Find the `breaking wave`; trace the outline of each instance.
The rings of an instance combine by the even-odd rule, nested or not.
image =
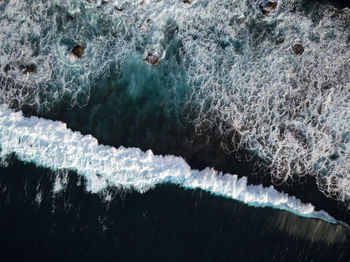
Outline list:
[[[267,188],[260,185],[248,185],[245,177],[238,179],[237,175],[223,174],[209,168],[200,171],[191,169],[181,157],[153,155],[151,149],[143,153],[140,149],[119,147],[118,149],[109,146],[99,145],[97,140],[88,134],[84,136],[67,128],[65,123],[34,117],[26,118],[19,112],[15,112],[4,106],[0,106],[0,134],[1,156],[4,164],[7,155],[14,153],[22,161],[34,163],[39,166],[47,167],[55,171],[60,170],[72,170],[83,176],[86,181],[87,190],[94,193],[99,192],[110,186],[120,187],[124,189],[132,189],[142,193],[154,187],[159,184],[168,183],[176,184],[185,188],[205,190],[214,194],[238,200],[253,206],[266,207],[266,206],[289,211],[301,216],[317,218],[333,223],[337,222],[324,211],[316,211],[311,204],[304,204],[293,196],[278,192],[271,186]],[[56,191],[61,187],[55,186]]]
[[[45,0],[30,2],[15,0],[3,0],[0,4],[0,102],[18,109],[28,107],[38,110],[49,110],[56,103],[63,102],[70,106],[83,106],[89,101],[90,89],[95,82],[111,75],[117,78],[125,65],[132,60],[150,70],[147,61],[160,64],[152,69],[156,78],[165,79],[165,98],[172,100],[173,84],[181,78],[185,85],[181,102],[174,101],[167,104],[182,112],[196,128],[198,135],[213,130],[222,138],[222,147],[229,152],[242,148],[250,150],[266,161],[275,183],[282,183],[288,180],[298,180],[307,175],[313,175],[316,179],[319,189],[328,196],[346,203],[350,201],[350,163],[349,159],[350,127],[350,26],[350,8],[339,9],[315,1],[306,5],[304,0],[276,0],[272,6],[265,1],[216,0],[210,1],[159,1],[155,0],[115,1],[51,1]],[[79,60],[70,51],[78,43],[83,49],[83,55]],[[166,65],[168,70],[159,70]]]
[[[350,196],[349,127],[350,113],[349,107],[350,91],[350,8],[340,10],[328,5],[310,4],[307,11],[302,5],[302,1],[277,1],[277,10],[266,16],[260,15],[258,8],[249,8],[242,2],[240,8],[226,9],[226,16],[219,16],[212,11],[214,7],[206,9],[199,13],[207,19],[203,25],[220,24],[220,34],[214,32],[199,36],[211,47],[197,46],[192,49],[201,54],[200,58],[204,65],[194,76],[196,80],[199,75],[203,77],[193,92],[192,103],[200,105],[194,116],[198,131],[212,128],[223,137],[222,147],[230,153],[242,147],[251,151],[266,161],[266,165],[271,171],[272,180],[276,184],[294,180],[301,180],[307,175],[313,175],[321,192],[328,196],[349,204]],[[226,43],[223,47],[217,44],[217,35],[222,43]],[[206,48],[216,51],[205,52]],[[219,62],[219,66],[210,66]],[[238,3],[233,1],[232,6]]]

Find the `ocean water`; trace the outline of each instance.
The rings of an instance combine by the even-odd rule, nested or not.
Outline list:
[[[254,1],[89,1],[83,0],[63,1],[45,0],[31,1],[1,0],[0,5],[0,196],[1,257],[5,261],[77,261],[140,261],[349,261],[350,257],[350,179],[349,168],[350,6],[347,1],[306,1],[302,0]]]
[[[328,223],[322,220],[299,217],[288,212],[267,208],[250,207],[239,202],[211,195],[201,190],[185,190],[173,185],[162,185],[143,194],[132,192],[122,192],[110,187],[108,194],[112,197],[107,200],[105,194],[90,194],[86,192],[84,184],[74,173],[67,174],[66,189],[58,193],[53,193],[53,185],[56,176],[50,170],[36,167],[32,164],[24,164],[12,158],[12,165],[1,169],[2,182],[1,187],[1,238],[2,259],[9,261],[25,259],[31,261],[67,261],[80,260],[119,261],[160,260],[177,261],[181,260],[228,261],[347,261],[349,254],[349,235],[347,227]]]

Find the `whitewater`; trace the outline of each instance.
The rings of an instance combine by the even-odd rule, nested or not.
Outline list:
[[[191,1],[191,5],[180,1],[137,0],[133,1],[87,1],[83,0],[65,1],[29,1],[0,1],[0,103],[24,111],[47,113],[58,104],[68,108],[85,107],[91,100],[91,90],[109,77],[117,81],[105,88],[117,93],[124,85],[126,91],[122,94],[131,99],[145,101],[144,94],[150,100],[146,114],[152,115],[154,107],[161,105],[166,116],[173,112],[186,118],[186,122],[194,126],[198,136],[213,133],[222,140],[221,145],[224,150],[230,153],[241,149],[249,151],[267,163],[273,183],[278,184],[294,181],[298,183],[306,177],[313,176],[320,192],[348,206],[350,193],[349,131],[350,115],[350,76],[349,72],[350,50],[350,11],[349,7],[337,8],[322,3],[300,0],[284,0],[274,1],[276,8],[267,14],[263,7],[268,1]],[[71,55],[70,51],[76,43],[83,47],[83,55],[79,60]],[[159,65],[152,66],[144,62],[150,53],[159,58]],[[303,46],[303,54],[296,54],[292,48],[297,45]],[[126,100],[115,95],[115,99]]]
[[[174,156],[169,156],[154,155],[151,150],[144,152],[137,148],[114,147],[102,145],[91,135],[83,135],[68,129],[65,123],[40,118],[33,116],[29,118],[23,116],[22,112],[16,112],[1,104],[0,109],[0,141],[2,162],[5,163],[7,155],[14,153],[21,161],[34,163],[38,166],[47,167],[54,171],[65,170],[71,170],[82,176],[86,181],[86,190],[95,193],[100,192],[110,185],[122,189],[131,189],[142,193],[160,184],[169,183],[190,189],[199,189],[207,191],[213,194],[237,200],[256,207],[271,207],[291,212],[300,216],[321,219],[335,224],[336,220],[324,211],[316,211],[312,204],[305,204],[295,197],[276,191],[273,186],[267,187],[260,185],[247,185],[247,177],[239,178],[235,175],[221,173],[209,168],[200,171],[191,169],[183,158]]]

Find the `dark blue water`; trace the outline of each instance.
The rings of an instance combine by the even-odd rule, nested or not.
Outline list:
[[[116,147],[123,146],[151,150],[156,154],[182,156],[194,170],[212,167],[221,171],[248,177],[248,183],[269,186],[273,183],[271,158],[253,151],[243,135],[275,118],[268,116],[281,113],[285,122],[310,118],[311,127],[319,125],[322,132],[336,141],[327,156],[319,159],[316,166],[326,162],[324,170],[341,167],[332,164],[349,153],[341,145],[348,142],[348,132],[338,134],[327,121],[339,112],[338,108],[328,112],[313,101],[324,104],[334,93],[345,99],[334,103],[345,102],[349,68],[342,64],[347,59],[350,40],[347,11],[338,11],[349,6],[348,1],[278,1],[278,8],[264,18],[259,4],[237,1],[185,3],[152,2],[152,6],[136,1],[128,3],[103,3],[90,1],[17,3],[12,0],[0,0],[0,98],[0,102],[29,116],[33,115],[64,122],[70,129],[94,136],[100,143]],[[23,162],[12,155],[5,158],[9,165],[0,167],[0,261],[308,261],[350,261],[350,230],[344,223],[331,224],[322,220],[300,217],[288,212],[269,208],[251,207],[237,201],[215,196],[200,190],[188,190],[172,185],[161,185],[142,194],[121,188],[111,187],[97,194],[87,192],[84,179],[71,171],[54,171]],[[350,224],[347,199],[342,201],[337,190],[328,198],[317,184],[319,177],[308,168],[274,187],[328,212],[338,220]],[[284,143],[284,136],[294,135],[293,145],[310,152],[313,138],[282,123],[278,127],[278,142]],[[278,109],[264,114],[263,98],[275,89],[282,91],[269,99],[281,96],[282,102],[270,102]],[[296,42],[305,42],[305,53],[301,56],[294,54],[290,46]],[[259,147],[271,149],[266,135],[257,133]],[[150,52],[161,60],[158,65],[150,65],[145,60]],[[54,192],[56,178],[67,179],[61,192]],[[83,47],[82,58],[73,57],[71,50],[78,44]],[[315,58],[320,49],[327,51],[326,59]],[[345,114],[340,130],[346,129],[347,123]],[[329,3],[338,10],[324,8]],[[235,122],[243,115],[245,123]],[[342,45],[343,54],[335,48]],[[284,161],[293,154],[280,157]],[[330,129],[321,126],[325,121]]]
[[[144,194],[120,191],[111,187],[110,192],[113,196],[113,200],[105,202],[99,195],[86,193],[83,183],[79,184],[76,174],[70,173],[67,187],[64,191],[53,195],[52,188],[55,177],[48,169],[37,168],[30,164],[25,165],[13,158],[11,166],[0,170],[2,195],[0,199],[1,211],[0,220],[1,234],[0,239],[3,261],[77,261],[155,261],[163,260],[172,261],[332,261],[348,261],[350,253],[348,248],[350,239],[349,232],[344,226],[327,223],[321,220],[302,218],[287,212],[264,208],[249,207],[242,203],[211,195],[199,190],[194,191],[181,189],[175,186],[163,185]],[[42,202],[35,201],[38,191],[42,194]]]

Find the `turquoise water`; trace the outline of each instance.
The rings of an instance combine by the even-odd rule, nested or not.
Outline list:
[[[40,1],[30,4],[14,1],[3,1],[1,19],[1,37],[3,44],[1,51],[1,81],[2,85],[1,102],[26,112],[51,117],[60,110],[82,108],[89,104],[89,117],[83,117],[86,132],[99,129],[97,136],[108,143],[114,142],[115,137],[127,137],[119,128],[126,117],[117,115],[121,107],[128,107],[130,114],[135,114],[137,131],[131,130],[137,136],[143,136],[159,126],[146,116],[152,115],[169,124],[166,132],[189,132],[182,125],[190,125],[196,136],[217,137],[223,150],[229,153],[246,150],[261,158],[269,169],[274,185],[304,179],[306,173],[314,178],[320,191],[328,197],[347,203],[348,199],[349,178],[342,175],[348,173],[347,149],[349,141],[348,123],[349,77],[348,71],[349,43],[349,10],[340,6],[334,7],[318,2],[307,4],[302,0],[288,1],[276,1],[275,9],[263,14],[266,2],[222,1],[200,1],[187,5],[180,1],[114,2],[107,3],[80,1],[64,2]],[[111,116],[102,123],[95,123],[105,109]],[[82,55],[79,59],[71,52],[74,46],[82,46]],[[117,135],[111,137],[102,129],[117,128]],[[303,53],[297,55],[292,47],[302,45]],[[92,104],[96,100],[103,102],[107,107]],[[158,65],[149,65],[150,56]]]
[[[15,233],[20,235],[20,245],[34,261],[41,244],[45,246],[41,259],[65,238],[73,238],[63,246],[71,258],[81,257],[81,250],[94,249],[88,244],[95,234],[94,246],[106,260],[120,256],[125,260],[141,260],[142,252],[132,254],[131,245],[152,253],[144,259],[193,260],[199,252],[204,260],[236,260],[229,255],[232,249],[240,260],[254,261],[262,257],[267,261],[328,261],[332,260],[347,261],[348,231],[345,225],[333,224],[334,220],[349,222],[348,210],[349,204],[349,107],[350,9],[340,1],[327,1],[277,0],[275,8],[270,10],[267,1],[134,1],[61,1],[45,0],[28,2],[4,0],[0,2],[0,128],[2,207],[7,210],[2,217],[2,228],[6,231],[2,243],[9,236],[8,250],[15,248]],[[255,206],[268,206],[289,211],[248,207],[230,198]],[[91,207],[104,210],[98,217],[87,212]],[[31,230],[41,238],[53,240],[45,243],[30,236]],[[158,221],[170,221],[167,215],[172,213],[174,227]],[[29,216],[29,224],[11,219]],[[317,217],[329,222],[298,217],[291,213],[309,217]],[[72,50],[82,47],[81,57],[77,57]],[[271,185],[290,196],[267,189]],[[140,218],[143,226],[131,228]],[[224,175],[207,167],[236,175]],[[248,252],[255,246],[261,246],[255,253]],[[303,51],[299,54],[294,51],[299,44]],[[75,218],[84,220],[84,224],[74,223]],[[197,203],[202,203],[199,212],[195,213]],[[52,260],[61,261],[63,256],[57,255]],[[197,228],[193,235],[188,232],[191,227]],[[80,243],[84,231],[88,237]],[[196,190],[180,189],[171,184]],[[70,244],[79,248],[71,252]],[[240,184],[249,185],[241,191]],[[60,225],[53,230],[49,224]],[[12,192],[20,192],[17,199]],[[225,197],[209,195],[204,191]],[[65,227],[65,214],[69,217]]]

